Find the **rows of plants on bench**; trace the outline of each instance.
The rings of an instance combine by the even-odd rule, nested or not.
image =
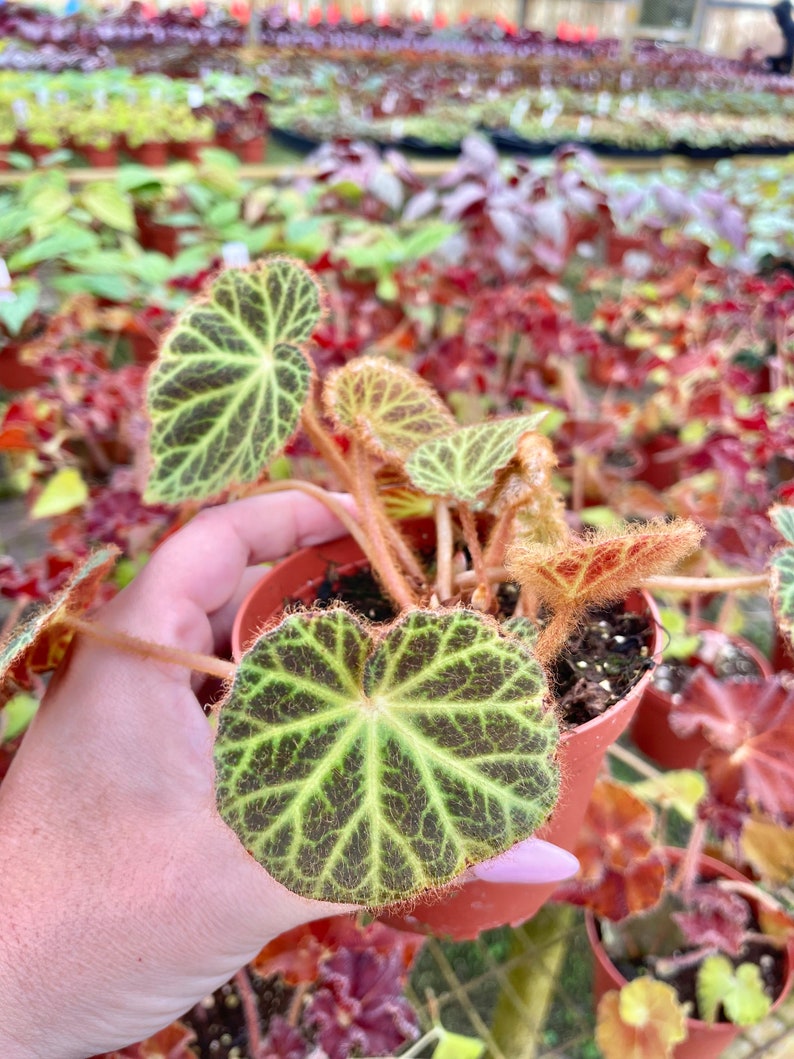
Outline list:
[[[91,73],[35,74],[0,73],[0,155],[18,152],[36,157],[66,147],[94,159],[97,151],[107,153],[99,164],[115,164],[114,152],[121,147],[133,157],[151,164],[165,164],[170,150],[181,157],[187,150],[215,143],[233,149],[253,140],[259,144],[258,158],[250,157],[250,161],[262,160],[268,121],[262,98],[256,95],[254,78],[209,72],[200,82],[188,82],[154,74],[138,76],[122,69]]]

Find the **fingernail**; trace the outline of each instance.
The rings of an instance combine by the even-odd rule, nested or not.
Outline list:
[[[469,869],[469,875],[487,882],[500,883],[545,883],[558,882],[574,876],[579,871],[579,862],[573,854],[549,842],[535,838],[531,838],[516,845],[504,853]]]

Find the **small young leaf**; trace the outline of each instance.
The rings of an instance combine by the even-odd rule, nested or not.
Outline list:
[[[415,448],[406,464],[406,471],[414,485],[431,495],[445,498],[463,504],[474,505],[482,493],[493,485],[498,471],[505,467],[516,455],[516,447],[522,435],[536,429],[544,413],[534,415],[505,418],[460,428],[451,435],[427,441]]]
[[[701,528],[687,519],[667,523],[659,521],[624,526],[619,534],[610,530],[567,542],[563,548],[557,549],[537,544],[518,542],[508,557],[512,575],[520,582],[531,587],[554,611],[619,600],[646,578],[670,568],[696,548],[702,536]]]
[[[422,441],[450,434],[458,428],[454,417],[432,388],[417,374],[383,357],[357,357],[329,375],[324,388],[325,410],[340,431],[356,436],[379,457],[403,462]]]
[[[145,495],[146,501],[173,503],[216,496],[230,485],[254,481],[294,434],[309,391],[311,367],[303,348],[320,319],[322,308],[319,286],[306,268],[294,261],[274,259],[221,273],[205,294],[184,311],[167,337],[149,383],[147,400],[151,423],[150,446],[154,464]]]
[[[34,696],[24,692],[19,692],[11,697],[5,704],[0,712],[0,743],[11,741],[24,732],[38,709],[39,700]]]
[[[597,1009],[596,1042],[606,1059],[671,1059],[675,1046],[687,1038],[686,1013],[671,985],[642,976],[627,984],[619,991],[613,990],[603,995]]]
[[[68,583],[49,604],[36,610],[9,633],[8,637],[0,646],[0,686],[10,677],[26,687],[29,668],[41,673],[55,668],[71,638],[67,631],[59,628],[66,616],[80,614],[88,608],[98,586],[113,566],[121,550],[111,544],[94,550],[72,574]],[[43,644],[47,649],[41,659],[36,658],[37,650]]]
[[[282,884],[305,897],[380,906],[447,883],[473,863],[497,854],[536,830],[556,803],[559,776],[554,754],[559,731],[553,714],[544,708],[546,689],[542,671],[525,648],[486,617],[467,611],[412,611],[373,636],[356,616],[341,610],[290,615],[244,654],[221,714],[215,748],[218,810],[254,857]]]
[[[443,1030],[433,1053],[433,1059],[481,1059],[485,1051],[485,1045],[480,1039],[466,1036]]]
[[[84,504],[88,499],[89,493],[88,488],[78,469],[73,467],[65,467],[57,471],[47,482],[31,508],[30,515],[31,519],[47,518],[60,515]]]
[[[632,784],[632,789],[640,798],[649,800],[665,807],[675,809],[687,822],[694,823],[696,808],[707,792],[707,786],[702,774],[693,770],[671,770],[662,773],[657,777]]]
[[[696,988],[699,1011],[702,1020],[716,1023],[721,1005],[728,1019],[736,1025],[748,1026],[757,1023],[767,1015],[772,1005],[770,998],[766,995],[759,968],[754,964],[746,962],[735,968],[725,955],[713,955],[705,958],[697,973]]]

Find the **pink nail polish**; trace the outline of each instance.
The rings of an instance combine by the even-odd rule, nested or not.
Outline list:
[[[469,869],[468,875],[488,882],[499,883],[545,883],[558,882],[575,875],[579,868],[579,863],[576,857],[571,853],[543,840],[531,838],[516,845],[504,853]]]

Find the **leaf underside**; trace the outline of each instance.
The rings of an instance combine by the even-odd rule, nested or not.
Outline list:
[[[66,586],[47,604],[38,608],[12,630],[8,638],[0,647],[0,686],[8,679],[28,688],[30,672],[44,672],[56,668],[72,636],[61,626],[65,617],[80,615],[89,607],[98,586],[112,568],[121,551],[113,545],[107,545],[92,552],[79,567],[74,570]]]
[[[357,436],[378,457],[404,461],[422,441],[449,434],[458,428],[451,412],[427,383],[415,373],[383,357],[358,357],[328,376],[324,392],[325,409],[340,431]]]
[[[322,315],[321,291],[308,269],[296,262],[272,258],[245,269],[228,269],[220,274],[202,299],[187,307],[166,339],[148,385],[147,406],[151,422],[150,447],[153,463],[145,495],[147,502],[177,503],[217,496],[231,485],[255,481],[295,433],[310,387],[312,368],[303,349]]]
[[[479,497],[494,484],[497,473],[515,457],[518,442],[522,435],[536,429],[545,413],[507,418],[460,428],[451,435],[427,441],[417,447],[406,462],[406,470],[413,484],[427,493],[459,503],[474,505]]]
[[[380,907],[449,882],[469,865],[503,851],[538,828],[556,803],[559,778],[554,756],[559,731],[553,713],[544,709],[545,683],[541,668],[518,641],[502,635],[492,620],[469,611],[413,611],[374,636],[357,617],[342,609],[292,615],[261,638],[241,659],[233,686],[222,710],[215,748],[218,810],[251,853],[277,880],[301,896]]]

